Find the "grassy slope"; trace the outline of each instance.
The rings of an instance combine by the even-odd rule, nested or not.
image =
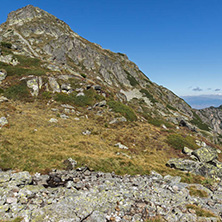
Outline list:
[[[1,128],[0,135],[0,140],[1,144],[0,149],[0,168],[11,168],[19,170],[27,170],[31,172],[45,172],[52,168],[63,168],[62,162],[69,157],[76,159],[80,166],[86,165],[95,170],[109,171],[110,172],[114,171],[119,174],[147,174],[151,170],[155,170],[163,174],[181,175],[185,181],[190,182],[201,179],[200,177],[194,177],[166,167],[165,164],[169,158],[181,156],[181,152],[172,148],[166,142],[169,132],[159,127],[156,127],[147,123],[138,122],[129,122],[111,126],[107,122],[115,116],[115,112],[111,115],[106,108],[103,117],[94,115],[97,111],[89,111],[84,108],[79,108],[81,112],[80,120],[74,120],[77,114],[69,114],[70,119],[60,119],[59,114],[63,112],[63,109],[57,102],[49,106],[38,102],[24,104],[19,101],[0,104],[0,116],[4,116],[8,113],[9,126]],[[118,141],[130,148],[128,150],[122,150],[114,146]],[[59,123],[50,123],[49,118],[57,118]],[[93,133],[86,136],[81,133],[87,129]],[[58,112],[52,112],[51,107],[60,109]],[[172,133],[178,132],[171,129]],[[84,116],[88,114],[88,119]],[[124,156],[125,154],[131,157]]]

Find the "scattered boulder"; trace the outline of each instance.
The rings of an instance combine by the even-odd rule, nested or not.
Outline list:
[[[91,133],[91,131],[87,130],[86,130],[81,133],[84,135],[90,135]]]
[[[119,142],[115,144],[115,147],[117,147],[121,149],[130,149],[128,147],[124,145]]]
[[[56,92],[59,93],[60,93],[60,86],[54,77],[49,77],[49,84],[54,94]]]
[[[107,102],[106,104],[106,100],[104,100],[99,102],[95,104],[94,104],[93,108],[98,107],[102,107],[106,106]]]
[[[80,92],[75,96],[77,97],[81,96],[85,96],[84,92]]]
[[[57,119],[53,118],[52,118],[48,121],[51,123],[57,123],[59,121]]]
[[[69,93],[73,92],[72,91],[71,85],[69,84],[65,84],[64,82],[61,86],[61,88],[62,92]]]
[[[0,103],[5,102],[9,101],[8,100],[6,97],[2,96],[0,98]]]
[[[4,70],[0,70],[0,82],[6,78],[7,74],[8,73]]]
[[[122,116],[123,117],[118,117],[110,121],[109,124],[116,124],[121,122],[125,122],[128,120],[126,118]]]
[[[1,117],[0,120],[0,126],[2,127],[8,124],[8,119],[7,121],[6,117]]]
[[[68,119],[70,117],[65,114],[60,114],[60,118],[64,119]]]

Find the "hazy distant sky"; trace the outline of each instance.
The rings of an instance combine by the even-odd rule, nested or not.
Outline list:
[[[88,40],[99,44],[104,48],[117,52],[126,53],[131,60],[136,63],[143,72],[153,81],[168,88],[180,96],[189,95],[212,94],[222,94],[222,0],[77,0],[1,0],[0,15],[0,24],[5,21],[9,12],[30,4],[37,6],[49,12],[69,24],[74,31]]]

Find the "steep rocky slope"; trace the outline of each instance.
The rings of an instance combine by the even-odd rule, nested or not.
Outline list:
[[[12,50],[13,54],[37,58],[41,60],[41,66],[47,69],[46,75],[57,77],[62,74],[76,75],[83,76],[93,81],[115,89],[116,95],[123,100],[128,101],[134,98],[145,101],[146,106],[152,110],[158,110],[168,115],[172,115],[172,109],[182,113],[179,115],[184,115],[192,118],[193,114],[191,108],[183,100],[179,98],[166,88],[157,85],[151,82],[139,69],[134,63],[129,60],[125,54],[118,53],[114,53],[109,50],[102,49],[102,47],[88,41],[72,31],[69,26],[62,21],[50,14],[36,7],[29,5],[25,7],[9,14],[6,22],[1,25],[0,34],[0,41],[12,43]]]

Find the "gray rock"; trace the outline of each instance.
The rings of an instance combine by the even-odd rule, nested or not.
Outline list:
[[[49,77],[49,85],[51,88],[54,94],[56,92],[59,93],[60,91],[60,86],[54,77]]]
[[[57,119],[53,118],[52,118],[48,121],[51,123],[57,123],[59,121]]]
[[[39,92],[39,82],[42,80],[38,81],[40,80],[38,79],[42,77],[35,77],[27,81],[27,87],[31,89],[32,89],[32,93],[31,91],[32,96],[38,96]]]
[[[68,118],[70,117],[65,114],[60,114],[60,118],[65,119],[70,119]]]
[[[99,102],[95,104],[94,104],[93,108],[98,107],[102,107],[106,106],[106,100],[102,100],[104,101]]]
[[[0,120],[0,126],[2,127],[8,124],[8,119],[7,121],[6,117],[1,117]]]
[[[6,97],[2,96],[0,98],[0,103],[5,102],[9,101],[8,100]]]
[[[0,81],[4,80],[5,79],[7,75],[6,71],[0,70]]]
[[[115,144],[115,147],[117,147],[121,149],[130,149],[128,147],[124,145],[119,142]]]
[[[81,96],[85,96],[86,95],[82,92],[80,92],[76,95],[77,97]]]
[[[109,122],[109,124],[115,124],[123,122],[126,122],[128,120],[124,117],[118,117],[114,119]]]
[[[91,133],[91,131],[87,130],[86,130],[81,133],[84,135],[90,135]]]

